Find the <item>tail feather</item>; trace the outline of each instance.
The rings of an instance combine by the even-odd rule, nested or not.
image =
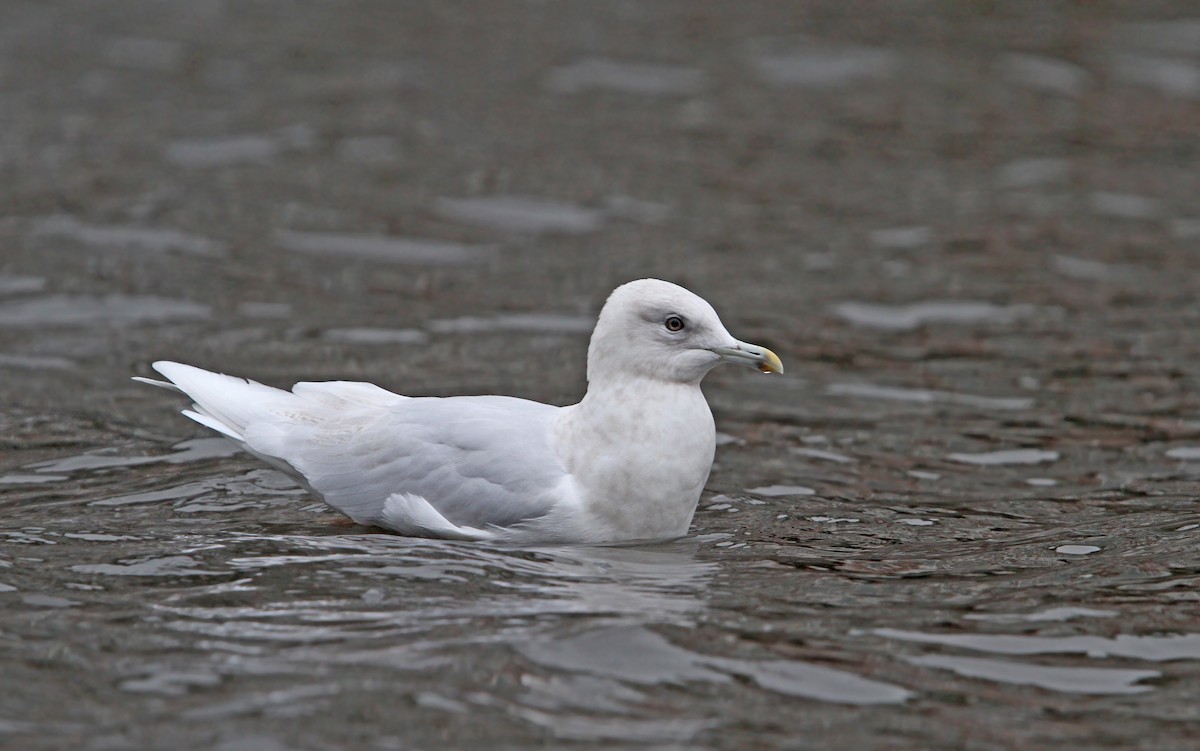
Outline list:
[[[170,390],[182,393],[182,391],[179,387],[172,383],[139,376],[134,376],[132,380],[145,384]]]
[[[190,409],[183,410],[182,414],[236,442],[245,450],[298,477],[302,474],[294,465],[296,448],[325,429],[334,428],[350,414],[386,408],[408,398],[370,384],[344,381],[298,383],[291,392],[249,380],[225,375],[170,361],[153,362],[153,368],[167,378],[171,383],[138,377],[137,381],[182,392],[194,401]]]
[[[207,414],[189,409],[180,411],[183,415],[202,425],[210,428],[233,440],[244,444],[245,440],[244,436],[236,432],[227,425],[219,420]]]
[[[182,412],[191,419],[239,442],[245,442],[245,429],[256,421],[291,421],[310,423],[315,422],[313,413],[321,410],[306,410],[302,400],[293,393],[244,379],[211,372],[179,363],[160,361],[153,364],[153,368],[170,380],[175,388],[189,396],[194,402],[193,409]]]

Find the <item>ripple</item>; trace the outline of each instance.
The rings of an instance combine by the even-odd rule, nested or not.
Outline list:
[[[830,395],[929,404],[949,404],[999,410],[1023,410],[1033,406],[1035,400],[1025,397],[991,397],[944,391],[885,386],[863,383],[836,383],[828,385],[825,392]]]
[[[338,684],[311,684],[289,688],[243,694],[231,700],[223,700],[184,710],[179,715],[185,719],[210,721],[230,719],[250,715],[262,715],[266,717],[294,717],[316,713],[319,704],[318,700],[334,696],[342,691]]]
[[[188,168],[210,168],[250,163],[266,163],[277,157],[283,150],[283,145],[273,138],[262,135],[245,135],[211,139],[188,139],[175,141],[168,145],[165,154],[167,160],[177,165]]]
[[[688,615],[705,608],[704,590],[717,568],[715,564],[694,560],[693,550],[686,546],[642,547],[555,547],[512,550],[384,535],[340,536],[333,538],[290,536],[238,535],[231,542],[242,545],[264,542],[299,551],[235,557],[229,563],[236,571],[249,572],[280,567],[317,566],[327,576],[369,577],[385,601],[393,589],[417,582],[468,584],[481,588],[476,598],[462,601],[456,606],[440,602],[427,604],[429,618],[493,617],[556,613],[655,616],[666,622],[688,622]],[[444,590],[439,587],[431,591],[440,595]]]
[[[1058,254],[1053,257],[1053,266],[1055,271],[1067,277],[1087,281],[1111,282],[1135,278],[1140,269],[1130,265],[1120,265],[1110,264],[1094,260]]]
[[[898,71],[901,59],[898,53],[888,49],[857,45],[835,45],[812,42],[788,48],[777,43],[759,44],[765,48],[751,57],[751,64],[762,80],[776,86],[790,86],[820,89],[832,89],[891,78]]]
[[[1101,551],[1101,547],[1090,545],[1067,544],[1055,547],[1054,552],[1065,555],[1087,555]]]
[[[1187,60],[1153,55],[1133,54],[1120,54],[1113,58],[1111,69],[1114,78],[1123,83],[1144,88],[1164,96],[1189,100],[1200,100],[1200,65]]]
[[[532,661],[545,667],[581,672],[619,679],[628,682],[645,685],[694,681],[722,683],[730,680],[729,674],[706,665],[703,656],[673,645],[659,634],[640,627],[628,626],[598,629],[551,641],[539,641],[522,644],[519,648],[522,654]]]
[[[48,608],[66,608],[75,607],[81,604],[79,601],[66,598],[42,594],[30,594],[22,596],[21,601],[25,604],[35,607]]]
[[[872,631],[878,636],[912,642],[940,645],[1007,655],[1080,654],[1095,658],[1115,657],[1141,659],[1151,661],[1200,660],[1200,634],[1182,634],[1166,636],[1145,636],[1121,635],[1111,638],[1085,635],[1054,637],[1015,635],[965,634],[934,634],[885,628]]]
[[[509,706],[508,711],[512,714],[550,731],[555,737],[571,740],[600,740],[621,741],[644,744],[676,744],[682,739],[689,739],[703,731],[718,725],[718,721],[686,718],[662,719],[639,719],[626,716],[606,717],[566,715],[560,712],[550,712],[523,706]]]
[[[1113,695],[1142,693],[1152,690],[1151,687],[1132,685],[1139,681],[1161,677],[1159,671],[1078,667],[1039,666],[991,659],[933,655],[906,658],[906,661],[918,666],[945,669],[962,676],[1020,685],[1030,685],[1049,690],[1067,693]]]
[[[264,319],[288,319],[292,317],[294,309],[291,304],[279,302],[247,302],[238,303],[237,310],[238,314],[247,318]]]
[[[704,89],[706,81],[703,71],[686,66],[655,63],[618,61],[592,57],[553,69],[545,78],[545,87],[553,92],[561,94],[575,94],[588,91],[601,90],[648,96],[679,95],[697,94]]]
[[[999,67],[1005,78],[1016,84],[1048,93],[1072,96],[1078,96],[1093,83],[1093,78],[1087,70],[1073,63],[1059,59],[1040,55],[1014,53],[1003,56]]]
[[[585,234],[594,232],[600,228],[604,218],[603,212],[582,207],[565,201],[516,195],[497,195],[477,198],[442,198],[435,203],[435,212],[443,218],[465,224],[519,234],[541,234],[546,233]]]
[[[414,329],[396,329],[364,327],[327,329],[322,334],[322,338],[329,341],[365,345],[418,344],[428,341],[428,334],[422,331]]]
[[[959,463],[980,466],[1030,465],[1054,462],[1060,458],[1059,452],[1050,450],[1028,449],[1011,449],[1006,450],[978,453],[953,453],[946,456],[947,460]]]
[[[256,469],[241,475],[230,476],[224,475],[208,476],[196,481],[176,485],[165,489],[113,496],[90,501],[88,505],[94,507],[118,507],[171,502],[178,513],[194,513],[210,511],[225,512],[252,508],[261,509],[273,504],[292,504],[297,497],[306,494],[289,478],[276,470]]]
[[[415,239],[363,234],[305,232],[285,230],[279,230],[274,233],[274,241],[280,247],[288,251],[307,254],[342,256],[371,261],[431,265],[456,265],[480,262],[490,256],[489,248],[429,239]]]
[[[70,473],[78,471],[138,466],[157,463],[180,464],[228,457],[241,453],[240,448],[224,438],[198,438],[183,441],[172,446],[173,453],[162,455],[140,456],[127,456],[115,454],[111,449],[103,449],[93,452],[27,465],[25,469],[33,469],[39,473]]]
[[[118,67],[157,73],[172,73],[178,71],[183,65],[186,59],[186,48],[181,42],[163,39],[136,37],[117,37],[109,40],[104,46],[102,52],[103,59],[107,64]]]
[[[1022,189],[1037,187],[1047,184],[1065,181],[1070,175],[1070,164],[1066,159],[1054,158],[1026,158],[1008,162],[997,169],[995,177],[996,187],[1007,190]]]
[[[854,458],[835,452],[812,448],[800,447],[791,449],[791,453],[813,459],[841,464],[851,464],[857,462]]]
[[[177,252],[185,254],[205,256],[221,256],[227,249],[224,243],[201,236],[187,233],[175,229],[132,226],[101,226],[86,224],[68,215],[57,215],[35,220],[31,233],[34,237],[66,239],[82,244],[104,249],[124,249],[157,253]]]
[[[358,136],[344,138],[339,141],[335,149],[336,155],[341,161],[358,164],[376,164],[393,162],[398,160],[400,156],[399,148],[395,139],[387,136]]]
[[[640,626],[602,628],[551,641],[530,642],[519,646],[521,653],[533,662],[554,670],[565,670],[612,678],[640,685],[697,682],[726,684],[735,676],[749,680],[763,689],[787,695],[827,702],[862,705],[904,702],[912,695],[905,689],[829,668],[788,660],[776,659],[760,661],[706,656],[675,645],[659,634]]]
[[[1187,446],[1172,448],[1166,452],[1166,456],[1175,459],[1186,461],[1193,461],[1200,460],[1200,446]]]
[[[546,314],[505,314],[490,317],[464,317],[432,320],[425,325],[431,331],[439,334],[448,333],[465,334],[476,333],[509,332],[565,334],[589,334],[596,325],[593,317]]]
[[[30,370],[68,370],[76,367],[76,363],[66,358],[49,356],[39,356],[8,354],[0,354],[0,367]]]
[[[165,556],[123,561],[116,564],[82,564],[71,566],[71,570],[81,573],[105,575],[142,577],[177,576],[206,576],[219,575],[223,572],[213,571],[197,568],[199,561],[189,556]]]
[[[871,231],[869,235],[870,242],[877,247],[892,250],[910,250],[931,244],[934,238],[932,229],[926,226],[913,226],[882,229]]]
[[[13,474],[0,475],[0,485],[29,485],[59,482],[69,479],[67,475],[39,474],[29,474],[11,473]]]
[[[964,619],[985,621],[998,623],[1061,622],[1082,618],[1107,618],[1116,616],[1120,613],[1115,611],[1078,607],[1057,607],[1025,614],[985,613],[976,613],[964,615]]]
[[[219,685],[222,678],[218,673],[194,671],[180,671],[163,668],[140,677],[125,679],[118,684],[119,690],[135,693],[145,693],[166,696],[183,696],[194,688],[207,688]]]
[[[892,331],[910,331],[932,324],[975,325],[990,323],[1007,324],[1029,315],[1033,310],[1031,306],[999,306],[986,302],[954,300],[920,302],[906,305],[890,305],[856,302],[843,302],[834,306],[833,311],[836,316],[855,326]]]
[[[0,275],[0,297],[12,295],[35,293],[43,291],[46,285],[46,279],[42,277],[28,276],[8,276]]]
[[[1163,209],[1158,199],[1132,194],[1098,191],[1092,193],[1089,197],[1089,202],[1094,213],[1116,219],[1140,221],[1151,221],[1161,219],[1163,215]]]
[[[748,493],[768,497],[781,497],[801,495],[804,496],[815,494],[815,490],[808,487],[795,485],[777,484],[746,489]]]
[[[611,195],[604,198],[604,206],[606,214],[610,217],[628,220],[651,225],[661,224],[669,218],[672,212],[672,208],[669,204],[641,199],[623,195]]]
[[[119,535],[103,533],[65,533],[63,536],[70,539],[76,539],[94,542],[116,542],[130,540],[137,540],[142,538],[129,535]]]
[[[1168,21],[1147,21],[1124,24],[1118,27],[1119,41],[1130,47],[1145,49],[1149,51],[1173,53],[1183,55],[1198,56],[1200,49],[1200,18],[1184,18],[1172,18]]]
[[[0,327],[72,326],[102,327],[203,320],[210,317],[210,307],[202,304],[153,296],[134,296],[112,295],[102,297],[66,295],[53,295],[0,303]]]
[[[1170,223],[1169,228],[1169,232],[1171,236],[1177,239],[1188,240],[1193,240],[1200,239],[1200,218],[1186,217],[1174,218]]]

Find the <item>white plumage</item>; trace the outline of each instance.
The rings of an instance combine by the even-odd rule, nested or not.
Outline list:
[[[183,414],[233,440],[249,452],[293,476],[329,504],[357,522],[416,536],[471,540],[504,539],[522,541],[607,542],[674,537],[685,534],[711,467],[715,443],[714,420],[698,384],[706,372],[723,360],[752,365],[764,371],[783,372],[778,359],[771,351],[733,339],[707,302],[672,283],[648,279],[627,283],[613,292],[601,312],[588,349],[588,392],[578,404],[562,408],[505,396],[405,397],[364,382],[302,382],[287,391],[173,362],[154,362],[154,368],[171,382],[137,380],[182,391],[195,402]]]

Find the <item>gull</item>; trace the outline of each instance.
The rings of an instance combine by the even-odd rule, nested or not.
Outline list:
[[[167,360],[152,365],[168,382],[136,377],[137,381],[180,391],[195,402],[181,413],[233,441],[244,450],[284,472],[353,521],[410,536],[479,541],[612,543],[684,537],[710,472],[715,448],[715,424],[699,382],[716,364],[728,362],[782,374],[783,364],[772,350],[734,339],[708,302],[678,285],[653,278],[626,283],[611,293],[600,313],[587,352],[587,393],[577,404],[561,407],[505,396],[407,397],[365,382],[299,382],[289,391]]]

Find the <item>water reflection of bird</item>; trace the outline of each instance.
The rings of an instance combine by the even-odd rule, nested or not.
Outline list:
[[[416,536],[482,540],[602,542],[673,537],[685,534],[710,470],[715,447],[715,423],[699,385],[706,372],[723,361],[782,373],[780,359],[770,350],[733,339],[709,303],[675,284],[647,279],[624,284],[612,293],[601,312],[588,350],[588,391],[580,403],[562,408],[506,396],[404,397],[364,382],[298,382],[290,392],[172,362],[153,364],[171,383],[140,378],[136,380],[180,390],[195,402],[183,414],[233,440],[249,452],[297,478],[330,505],[357,521]]]

